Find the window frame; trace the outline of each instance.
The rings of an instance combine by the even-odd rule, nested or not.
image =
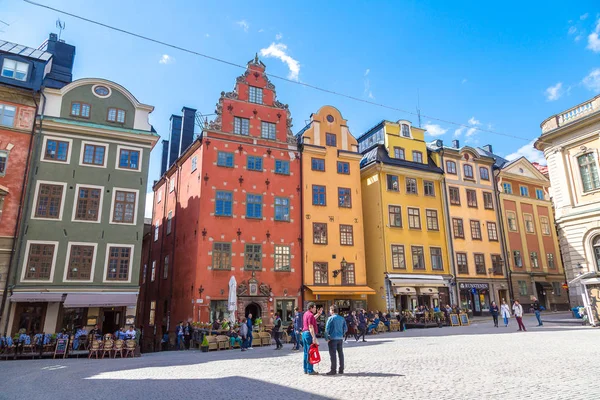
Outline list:
[[[482,240],[481,224],[479,220],[470,219],[469,222],[470,222],[471,238],[473,240]],[[476,226],[476,228],[474,231],[474,226]],[[478,235],[474,234],[478,233]]]
[[[191,159],[190,173],[192,173],[196,171],[197,169],[197,160],[198,160],[197,156],[193,156]]]
[[[540,230],[542,234],[542,235],[551,236],[552,230],[551,232],[551,227],[549,219],[547,216],[540,216],[539,218],[540,226]]]
[[[466,189],[467,206],[470,208],[478,208],[478,203],[477,194],[476,190],[470,189]],[[471,194],[471,198],[469,198],[470,196]]]
[[[313,244],[322,245],[327,245],[328,243],[328,230],[327,223],[315,222],[314,221],[312,225],[313,239]],[[325,236],[324,237],[324,243],[322,239],[321,238],[318,242],[317,240],[317,234],[320,234],[321,237]],[[316,230],[319,226],[320,228],[320,233]],[[323,234],[324,231],[324,236]]]
[[[503,192],[507,194],[513,194],[512,185],[510,182],[503,182],[502,186],[503,188]]]
[[[274,173],[277,174],[289,176],[290,174],[290,162],[287,160],[275,159],[275,164]],[[283,169],[283,173],[281,167],[285,166],[284,165],[288,167],[284,168]],[[278,167],[278,165],[278,162],[280,167],[278,171],[277,165]]]
[[[233,191],[225,190],[216,190],[214,199],[215,205],[214,212],[214,216],[221,217],[233,217],[233,212],[234,200]],[[219,194],[225,194],[229,195],[229,199],[219,199],[217,198]],[[218,206],[219,202],[223,202],[223,213],[218,213]],[[230,212],[225,214],[225,205],[230,202]]]
[[[347,263],[345,268],[341,273],[341,277],[342,285],[345,286],[352,286],[356,285],[356,276],[355,263]]]
[[[511,210],[507,210],[506,212],[507,224],[508,231],[513,232],[519,232],[517,216],[516,212]],[[513,220],[514,222],[514,229],[512,229],[513,227],[512,228],[510,221]]]
[[[411,138],[411,129],[410,125],[406,124],[400,124],[400,136],[402,137]]]
[[[290,222],[291,218],[290,212],[291,210],[291,201],[289,197],[285,197],[275,196],[274,201],[274,221],[285,222]],[[277,217],[278,213],[278,208],[283,210],[284,212],[287,208],[287,220],[286,218],[279,218]],[[277,204],[278,200],[284,200],[288,203],[286,204]],[[285,217],[286,213],[283,214]]]
[[[520,196],[529,198],[529,187],[527,186],[519,185],[519,190]]]
[[[24,283],[33,282],[31,283],[40,282],[53,282],[59,246],[59,242],[57,241],[31,240],[27,240],[26,244],[25,255],[27,256],[23,257],[21,276],[20,282]],[[31,256],[31,249],[32,245],[53,246],[53,251],[49,275],[47,279],[36,279],[28,278],[26,273],[28,269],[29,263]]]
[[[169,210],[167,218],[166,230],[166,234],[167,236],[171,234],[172,232],[172,226],[173,210]]]
[[[457,271],[459,275],[460,274],[465,275],[469,275],[468,260],[468,254],[465,252],[456,252]],[[464,261],[464,265],[463,264],[461,261]],[[464,269],[460,269],[463,267],[464,266]]]
[[[403,147],[395,146],[393,149],[395,159],[404,160],[406,155],[405,150]]]
[[[466,164],[463,164],[463,179],[468,180],[473,180],[475,179],[474,174],[474,170],[472,165],[468,163],[464,163]]]
[[[528,294],[528,286],[526,281],[522,280],[518,280],[517,283],[519,290],[519,295],[522,296],[527,296]]]
[[[276,244],[273,251],[274,265],[274,271],[279,272],[290,272],[292,269],[292,259],[291,246],[288,245]],[[278,252],[278,250],[282,250],[287,248],[287,252]],[[287,259],[287,267],[285,264]],[[281,264],[278,268],[278,263]]]
[[[522,255],[520,250],[513,250],[512,252],[512,256],[515,269],[516,268],[523,268],[523,262]],[[518,263],[517,261],[518,258]]]
[[[333,147],[337,147],[337,137],[335,133],[332,133],[326,132],[326,146]],[[333,141],[330,139],[333,138]]]
[[[218,150],[217,153],[216,161],[216,165],[220,167],[230,168],[234,168],[235,166],[235,160],[234,153],[232,152],[222,151]],[[221,163],[221,158],[219,157],[223,156],[228,158],[225,158],[225,164]],[[229,160],[231,160],[231,165],[227,165]]]
[[[71,105],[69,112],[69,116],[74,117],[86,119],[90,120],[91,116],[91,111],[92,107],[91,104],[80,101],[73,101],[72,100]],[[73,114],[73,108],[74,104],[79,104],[79,114]],[[88,115],[87,117],[82,115],[82,113],[84,106],[88,106]]]
[[[423,192],[425,196],[435,197],[435,185],[434,181],[423,180]],[[430,188],[430,190],[428,190],[428,185]],[[427,192],[429,191],[430,193]]]
[[[316,286],[328,286],[328,262],[315,261],[313,264],[313,284]],[[317,273],[320,277],[317,282]]]
[[[263,172],[264,171],[263,158],[260,156],[247,155],[246,160],[246,170],[251,171],[259,172]],[[261,165],[257,166],[257,161]],[[252,163],[252,168],[251,166]]]
[[[413,150],[412,153],[412,158],[413,162],[419,163],[423,164],[423,152],[417,150]]]
[[[398,175],[388,174],[386,174],[386,188],[388,191],[399,192],[400,192],[399,187],[399,179]],[[393,188],[395,182],[396,186],[396,189]],[[391,189],[390,186],[390,182],[391,184]]]
[[[213,242],[211,250],[211,270],[231,270],[232,266],[232,242]],[[216,258],[220,261],[225,261],[226,266],[221,266],[221,262],[219,262],[219,267],[215,267],[215,255],[219,256]],[[216,249],[217,245],[221,246],[226,245],[228,246],[228,250],[222,248]]]
[[[555,258],[553,253],[546,253],[546,257],[547,267],[549,269],[556,269],[556,267]]]
[[[420,217],[420,209],[415,207],[407,207],[408,225],[409,229],[420,230],[422,230],[422,227]],[[414,222],[416,217],[416,221],[418,221],[418,226],[410,226],[413,225],[411,222],[411,216]],[[411,215],[411,211],[415,212],[415,209],[417,213],[415,215],[414,213]]]
[[[163,280],[166,279],[168,279],[169,269],[169,254],[165,255],[163,262],[163,272],[162,276]]]
[[[33,202],[34,206],[31,212],[31,219],[34,220],[57,221],[62,221],[65,202],[67,189],[67,183],[61,182],[50,181],[42,180],[37,180],[36,185]],[[39,197],[41,185],[62,186],[62,190],[61,199],[59,207],[59,213],[57,218],[51,218],[43,216],[37,217],[37,210],[39,206]]]
[[[341,161],[337,161],[337,173],[340,174],[349,175],[350,173],[350,163],[348,162]],[[345,168],[343,168],[347,166],[347,172],[343,172],[345,171]],[[342,166],[341,171],[340,170],[340,166]]]
[[[474,253],[474,262],[476,275],[487,275],[486,265],[485,258],[485,254],[483,253]]]
[[[438,215],[438,211],[434,209],[426,209],[426,216],[427,230],[430,231],[440,231]],[[432,222],[430,228],[430,221]],[[431,213],[433,215],[428,215]]]
[[[124,244],[106,243],[106,252],[104,268],[103,275],[103,283],[122,284],[131,283],[133,266],[133,261],[135,254],[135,245],[129,244]],[[130,248],[129,256],[128,271],[128,276],[127,280],[117,279],[107,279],[108,267],[110,263],[110,248]]]
[[[496,222],[490,221],[486,221],[486,226],[488,234],[488,240],[491,241],[499,241],[498,230],[498,228]],[[494,236],[493,238],[491,234],[493,231]],[[493,229],[490,228],[493,227]]]
[[[433,272],[434,271],[443,271],[444,269],[442,247],[430,246],[430,259]],[[437,269],[434,260],[434,258],[439,258],[439,265],[440,265]],[[434,254],[434,251],[439,251],[439,254]]]
[[[115,107],[109,107],[107,108],[106,121],[109,122],[117,124],[124,125],[125,125],[127,121],[127,111],[123,109]],[[115,110],[115,116],[114,120],[110,119],[111,110]],[[119,117],[121,111],[123,114],[123,121],[119,121]]]
[[[491,254],[490,257],[492,265],[492,275],[497,276],[504,276],[502,258],[503,257],[499,254]]]
[[[418,182],[416,178],[413,178],[405,177],[405,193],[408,194],[414,195],[418,195]]]
[[[455,161],[450,160],[446,160],[446,173],[449,174],[453,175],[457,175],[457,165]]]
[[[412,267],[413,271],[416,270],[426,270],[426,266],[424,254],[424,246],[418,245],[411,245],[411,249]],[[417,260],[422,262],[422,269],[421,267],[417,267],[417,264],[415,264],[415,256],[418,257],[420,256],[420,260]],[[415,250],[417,250],[417,252],[415,255]],[[420,255],[419,252],[419,248],[420,250]]]
[[[391,227],[398,228],[402,228],[403,226],[402,210],[402,206],[398,205],[388,205],[388,222],[390,226]],[[392,216],[396,216],[396,214],[399,218],[399,224],[393,224],[392,221]],[[391,208],[397,208],[397,214],[396,211],[392,212]]]
[[[401,244],[391,244],[390,247],[391,255],[391,259],[390,257],[392,269],[405,270],[407,269],[406,263],[406,259],[405,246]]]
[[[461,204],[460,192],[460,188],[451,186],[449,187],[448,188],[448,193],[450,205],[460,206]],[[457,194],[457,198],[453,198],[452,194],[453,192]]]
[[[241,117],[235,116],[233,122],[233,133],[236,134],[243,136],[250,136],[250,119],[248,118]],[[237,123],[239,120],[239,133],[237,128]],[[244,130],[245,126],[247,130],[244,134],[245,128]]]
[[[483,191],[482,193],[483,197],[484,209],[494,210],[493,194],[490,192]],[[486,199],[486,196],[489,200],[489,204],[488,201]]]
[[[84,184],[76,184],[75,189],[73,206],[71,222],[94,223],[102,223],[102,214],[104,195],[104,186],[100,186]],[[96,220],[78,219],[77,214],[79,202],[79,193],[81,189],[94,189],[100,191],[99,203],[97,213],[98,216]]]
[[[525,233],[528,234],[535,234],[535,222],[533,216],[533,214],[529,213],[523,213],[523,218],[525,229]],[[528,223],[529,222],[531,222],[530,227],[531,225],[532,230],[530,232]],[[528,218],[526,217],[530,217],[531,219],[532,220],[528,221]]]
[[[452,224],[453,238],[464,239],[465,239],[464,222],[462,218],[452,218]]]
[[[243,271],[262,271],[263,261],[262,244],[258,243],[244,243],[244,260]],[[258,261],[250,258],[258,256],[259,255],[258,265],[252,265]],[[248,253],[249,246],[253,250]],[[258,249],[261,251],[257,252],[254,250]]]
[[[277,140],[277,135],[276,124],[272,122],[265,121],[261,121],[261,138],[267,140]]]
[[[142,172],[143,156],[143,148],[139,148],[131,146],[117,145],[117,150],[116,154],[117,154],[115,165],[115,169],[123,171],[136,172]],[[120,165],[121,153],[123,150],[133,152],[138,152],[138,168],[122,167]],[[131,155],[129,158],[129,164],[131,164]]]
[[[320,172],[324,172],[326,171],[325,160],[326,159],[315,157],[311,157],[311,170],[314,171]],[[322,169],[320,169],[320,168],[322,164]]]
[[[248,219],[253,219],[262,220],[264,215],[263,211],[264,201],[262,194],[252,193],[246,193],[246,197],[245,202],[246,207],[245,218]],[[249,206],[251,206],[252,204],[255,208],[258,204],[259,215],[254,215],[254,210],[250,211]],[[260,203],[254,201],[250,202],[251,198],[248,196],[256,196],[256,198],[260,199]]]
[[[353,227],[353,225],[345,224],[340,224],[339,226],[340,244],[342,246],[354,246]],[[346,239],[346,243],[344,243],[344,239]],[[348,242],[348,238],[350,239]],[[346,229],[346,231],[343,230]]]
[[[105,143],[89,141],[82,141],[81,146],[79,164],[80,166],[98,168],[106,168],[107,166],[109,148],[109,144]],[[104,153],[103,160],[102,164],[88,163],[85,162],[85,150],[87,146],[93,146],[94,148],[93,155],[93,159],[95,159],[97,148],[102,147],[104,148]]]
[[[263,99],[264,97],[263,88],[258,87],[250,85],[248,85],[248,101],[249,103],[258,104],[264,104]]]
[[[11,128],[15,128],[15,118],[17,115],[17,107],[18,106],[5,103],[0,103],[0,126]],[[7,107],[11,109],[13,113],[12,117],[6,117],[8,118],[12,118],[12,122],[10,125],[6,124],[4,124],[5,112]]]
[[[480,180],[489,181],[490,179],[489,174],[489,170],[487,167],[481,166],[480,165],[479,170]],[[485,173],[482,172],[486,171],[485,172]]]
[[[540,268],[539,262],[539,258],[537,252],[538,251],[530,251],[530,262],[531,268]]]
[[[575,162],[579,175],[579,183],[581,190],[584,194],[594,192],[600,189],[600,171],[598,163],[598,159],[597,150],[593,150],[582,153],[575,156]],[[590,186],[587,190],[584,181],[582,167],[589,168],[590,182]],[[580,161],[583,157],[591,156],[591,161],[586,159],[586,163],[583,166]],[[596,173],[596,176],[598,176],[598,182],[594,181],[593,176],[594,169]]]
[[[109,224],[120,225],[128,225],[133,226],[137,225],[137,220],[139,212],[138,208],[140,203],[139,200],[139,190],[130,188],[112,187],[112,196],[110,212]],[[115,204],[116,196],[117,192],[135,193],[134,214],[132,222],[115,222],[114,220]]]
[[[71,157],[73,145],[73,141],[72,139],[53,136],[44,136],[43,139],[41,157],[40,161],[42,162],[62,164],[65,165],[69,165],[71,161]],[[66,143],[67,145],[66,160],[58,160],[50,159],[46,158],[47,148],[49,141],[57,141],[57,153],[58,151],[58,143]]]
[[[352,208],[352,192],[351,188],[348,188],[338,187],[338,208]]]
[[[545,197],[543,189],[537,188],[535,189],[536,195],[536,199],[539,200],[545,200]],[[540,195],[541,193],[541,197]]]
[[[0,150],[0,160],[4,160],[5,161],[0,161],[0,165],[3,165],[0,169],[0,177],[2,177],[6,176],[6,174],[8,167],[8,160],[10,155],[10,151],[4,150]]]
[[[327,195],[326,186],[322,185],[314,185],[313,183],[312,188],[312,205],[319,206],[326,206],[327,204]],[[320,202],[321,198],[321,195],[323,199],[323,203]],[[316,197],[317,201],[316,203],[315,201],[315,195]],[[322,193],[321,192],[321,188],[322,190],[323,188]]]
[[[29,80],[32,63],[4,56],[2,66],[0,70],[0,76],[3,78],[15,80],[21,82],[26,82]],[[4,74],[5,66],[7,61],[14,63],[14,69],[6,68],[8,70],[13,72],[13,76],[8,76]],[[26,66],[26,70],[24,78],[22,79],[17,78],[16,76],[18,72],[24,72],[19,70],[19,65]]]

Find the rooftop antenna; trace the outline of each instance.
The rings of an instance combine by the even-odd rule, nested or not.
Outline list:
[[[421,116],[420,105],[420,101],[419,88],[418,90],[418,102],[416,110],[417,111],[418,119],[418,123],[420,129],[421,127]]]
[[[61,19],[57,19],[56,24],[56,26],[59,30],[58,40],[60,41],[62,32],[65,28],[66,27],[66,23],[65,22],[60,20]]]

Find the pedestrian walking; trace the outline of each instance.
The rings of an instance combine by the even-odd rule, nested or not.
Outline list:
[[[337,306],[333,305],[330,308],[330,316],[326,322],[325,333],[325,338],[328,344],[328,348],[331,362],[331,370],[325,375],[336,375],[336,373],[343,374],[344,370],[343,340],[348,329],[345,319],[338,315],[339,311]],[[339,359],[339,370],[337,370],[336,354]]]
[[[522,321],[523,311],[523,309],[518,300],[515,300],[512,308],[519,327],[519,331],[526,331],[526,329]]]
[[[274,316],[274,325],[272,331],[274,335],[274,339],[276,343],[276,349],[274,350],[279,350],[283,347],[281,343],[280,336],[281,338],[281,330],[282,322],[280,317],[278,313],[277,312]]]
[[[367,330],[367,318],[364,312],[364,310],[359,310],[357,318],[358,322],[358,332],[355,337],[357,343],[362,335],[362,341],[366,343],[365,337]]]
[[[239,334],[241,338],[241,351],[246,351],[248,347],[248,327],[247,320],[244,316],[244,318],[242,318],[241,323],[239,330]]]
[[[506,328],[508,325],[509,319],[511,315],[510,308],[509,306],[503,298],[501,308],[501,314],[503,318],[505,326]]]
[[[492,301],[490,308],[490,312],[493,318],[494,325],[497,329],[498,327],[498,322],[499,308],[496,303],[495,301]]]
[[[315,303],[311,302],[308,305],[307,310],[303,316],[303,328],[302,335],[304,352],[303,365],[305,374],[314,375],[318,375],[318,372],[314,371],[313,366],[309,361],[309,350],[312,343],[318,346],[318,341],[317,337],[318,329],[316,318],[321,315],[322,309],[318,311]]]
[[[253,337],[252,328],[253,330],[252,321],[252,315],[250,312],[247,318],[246,317],[247,322],[248,332],[248,344],[247,349],[251,350],[253,349],[252,345]]]
[[[184,342],[184,332],[183,321],[180,321],[176,328],[177,342],[177,349],[179,350],[183,350],[185,349]]]
[[[299,351],[300,347],[302,344],[303,317],[302,308],[296,307],[295,310],[295,314],[293,322],[293,331],[295,339],[295,343],[293,351]]]
[[[344,337],[344,343],[347,343],[347,338],[351,335],[356,335],[356,328],[357,324],[356,317],[356,313],[357,312],[353,311],[351,313],[347,315],[345,319],[346,319],[347,328],[348,328]]]
[[[540,303],[536,297],[532,297],[533,303],[532,308],[533,306],[534,312],[534,313],[538,322],[538,326],[543,326],[543,323],[541,319],[541,312],[543,307],[542,307]]]

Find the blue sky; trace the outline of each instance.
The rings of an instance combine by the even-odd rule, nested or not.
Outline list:
[[[479,145],[492,144],[496,153],[505,156],[526,155],[534,161],[544,161],[532,148],[530,142],[540,134],[539,124],[545,119],[600,93],[600,5],[597,1],[561,2],[505,2],[492,6],[477,2],[407,1],[381,2],[255,2],[141,1],[105,0],[101,2],[54,0],[38,0],[48,5],[243,65],[258,52],[267,66],[267,72],[401,109],[415,111],[419,95],[422,114],[476,128],[480,127],[524,138],[513,139],[422,117],[423,128],[448,143],[456,137],[464,144]],[[11,25],[0,25],[2,39],[32,46],[39,45],[55,27],[57,17],[67,23],[61,38],[77,47],[74,78],[99,77],[115,81],[126,87],[142,102],[156,106],[150,121],[161,135],[168,138],[168,119],[186,105],[204,113],[212,113],[221,91],[230,91],[242,70],[112,31],[16,0],[2,0],[0,19]],[[382,119],[418,121],[416,116],[342,98],[274,79],[279,100],[290,105],[295,131],[300,130],[313,112],[326,103],[338,107],[348,122],[352,133],[357,137]],[[150,181],[158,178],[160,149],[157,145],[151,157]]]

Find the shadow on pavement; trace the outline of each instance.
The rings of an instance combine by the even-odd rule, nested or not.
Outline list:
[[[404,377],[406,376],[401,374],[385,373],[361,372],[363,373],[345,373],[341,376],[360,377]]]

